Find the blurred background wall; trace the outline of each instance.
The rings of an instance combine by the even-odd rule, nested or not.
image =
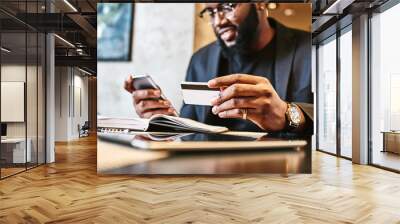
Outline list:
[[[182,104],[182,99],[180,89],[180,82],[184,80],[188,64],[193,53],[199,49],[215,40],[215,36],[210,24],[196,15],[204,8],[204,3],[181,3],[177,4],[163,3],[136,3],[134,9],[133,28],[132,61],[128,62],[98,62],[98,114],[103,116],[132,117],[136,116],[132,104],[131,96],[123,90],[123,83],[128,74],[150,74],[160,86],[164,93],[172,102],[175,107],[179,110]],[[269,15],[287,26],[303,30],[310,31],[311,27],[311,4],[295,3],[278,4],[270,3],[268,7]]]
[[[131,96],[123,90],[123,83],[128,74],[150,74],[160,86],[167,97],[172,100],[173,104],[178,108],[181,106],[180,89],[179,83],[184,79],[186,69],[193,51],[194,29],[194,3],[171,4],[135,3],[134,13],[132,62],[98,62],[98,114],[105,116],[119,116],[125,117],[136,115],[132,106]]]

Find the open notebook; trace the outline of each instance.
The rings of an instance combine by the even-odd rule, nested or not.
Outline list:
[[[159,114],[153,115],[150,119],[132,118],[115,118],[99,117],[97,126],[101,129],[102,128],[107,128],[124,129],[144,131],[179,131],[190,132],[213,133],[220,133],[228,131],[226,127],[207,125],[190,119]]]

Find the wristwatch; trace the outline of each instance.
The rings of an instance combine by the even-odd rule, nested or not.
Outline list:
[[[287,103],[288,108],[287,106],[286,116],[287,124],[286,123],[287,130],[291,130],[295,129],[299,127],[301,122],[301,112],[300,110],[295,104],[291,103]]]

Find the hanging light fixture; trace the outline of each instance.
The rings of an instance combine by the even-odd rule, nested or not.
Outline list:
[[[1,47],[1,51],[8,53],[9,53],[11,52],[12,51],[4,47]]]
[[[65,4],[67,4],[74,12],[78,12],[78,10],[67,0],[63,0]]]

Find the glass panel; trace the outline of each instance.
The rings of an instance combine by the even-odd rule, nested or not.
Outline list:
[[[1,12],[0,11],[1,55],[2,57],[0,61],[1,69],[1,77],[2,103],[0,109],[2,113],[2,143],[0,146],[0,156],[1,178],[25,170],[26,167],[32,167],[45,162],[45,76],[44,72],[45,58],[45,35],[31,29],[23,23]],[[0,1],[0,7],[21,18],[25,18],[26,13],[45,13],[45,0],[35,1]],[[34,16],[30,19],[39,19]]]
[[[340,117],[341,137],[340,135],[341,143],[341,155],[351,158],[352,156],[352,34],[351,30],[340,36],[340,39],[340,97]]]
[[[318,149],[332,153],[336,153],[336,39],[335,39],[327,43],[319,46],[318,51],[318,123]]]
[[[26,150],[27,143],[26,138],[25,100],[26,82],[26,32],[3,32],[1,35],[1,45],[5,50],[1,50],[1,120],[5,130],[1,141],[2,177],[8,176],[16,173],[25,170],[26,160],[30,158],[29,154]]]
[[[27,29],[27,34],[27,98],[26,100],[27,104],[27,141],[28,145],[27,150],[30,151],[27,166],[29,168],[37,166],[38,161],[38,94],[38,33],[34,30]],[[34,2],[27,2],[27,13],[36,13],[40,10],[38,8],[38,4],[35,0]],[[34,20],[39,18],[35,16],[31,19]]]
[[[28,154],[28,167],[32,167],[37,165],[37,146],[38,118],[37,120],[38,113],[37,108],[38,100],[37,92],[38,94],[37,82],[38,78],[37,75],[38,71],[37,64],[38,60],[37,53],[37,44],[38,38],[36,32],[31,32],[27,34],[28,42],[28,48],[27,79],[27,109],[27,139],[28,145],[27,149],[29,153]]]
[[[372,30],[372,66],[371,89],[372,97],[371,97],[372,143],[372,163],[393,169],[400,170],[400,102],[399,98],[400,92],[400,64],[398,59],[398,55],[400,51],[400,43],[399,45],[400,32],[392,27],[397,27],[400,20],[400,3],[392,8],[380,14],[374,15],[371,20]]]

